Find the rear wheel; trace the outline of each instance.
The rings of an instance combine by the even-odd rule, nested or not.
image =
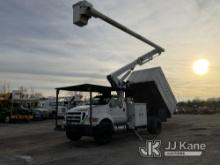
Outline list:
[[[150,117],[148,120],[147,128],[149,133],[152,134],[160,134],[162,129],[162,127],[161,120],[157,117]]]
[[[160,118],[161,122],[166,122],[167,120],[167,109],[163,108],[159,108],[161,109],[158,109],[158,114],[156,115]]]
[[[111,122],[109,121],[105,120],[103,121],[95,128],[94,137],[96,143],[99,144],[105,144],[111,141],[113,133],[113,127]]]
[[[71,141],[75,141],[79,140],[82,136],[80,132],[81,131],[74,129],[76,130],[71,130],[67,129],[66,132],[66,134],[67,138],[71,140]]]

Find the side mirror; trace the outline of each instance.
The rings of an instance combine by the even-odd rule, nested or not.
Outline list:
[[[114,108],[112,107],[116,107],[116,102],[113,98],[111,101],[110,99],[109,106],[109,107]]]
[[[109,107],[111,107],[112,109],[113,106],[112,102],[109,102]]]
[[[122,108],[123,106],[123,101],[122,100],[118,100],[118,104],[119,108]]]

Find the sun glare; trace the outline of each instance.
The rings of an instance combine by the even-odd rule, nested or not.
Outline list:
[[[209,64],[208,60],[204,59],[200,59],[196,61],[195,61],[192,66],[193,72],[198,75],[203,75],[207,73],[209,68]]]

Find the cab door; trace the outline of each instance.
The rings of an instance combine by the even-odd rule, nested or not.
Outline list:
[[[127,118],[126,111],[126,109],[124,105],[124,101],[120,99],[117,97],[112,97],[109,103],[109,114],[111,115],[114,122],[115,123],[122,124],[120,123],[125,123]]]

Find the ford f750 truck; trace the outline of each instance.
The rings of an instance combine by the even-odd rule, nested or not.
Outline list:
[[[86,25],[91,17],[99,18],[104,21],[114,26],[153,47],[153,50],[139,57],[128,64],[118,69],[107,76],[107,80],[111,83],[111,87],[88,84],[77,85],[75,86],[57,88],[57,95],[60,90],[67,90],[89,92],[90,94],[90,101],[89,105],[78,106],[69,110],[68,111],[65,116],[65,125],[67,137],[72,140],[78,140],[83,136],[93,136],[96,142],[101,144],[109,142],[113,134],[123,131],[132,130],[137,133],[136,129],[140,127],[146,127],[151,134],[159,134],[161,131],[161,123],[166,121],[173,113],[176,109],[176,100],[168,83],[160,67],[153,68],[135,71],[134,70],[137,65],[143,65],[162,53],[164,49],[156,44],[101,13],[95,9],[94,9],[92,5],[86,1],[81,1],[73,5],[73,23],[81,27]],[[91,97],[94,92],[99,93],[95,97]],[[112,95],[114,91],[117,95]]]

